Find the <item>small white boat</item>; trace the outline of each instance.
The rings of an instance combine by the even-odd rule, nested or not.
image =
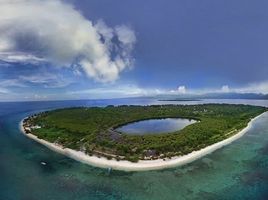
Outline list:
[[[41,165],[46,165],[48,163],[44,162],[41,162]]]

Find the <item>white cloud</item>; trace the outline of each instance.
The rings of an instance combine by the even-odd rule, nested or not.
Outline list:
[[[230,92],[230,89],[228,85],[223,85],[221,89],[221,92],[227,93]]]
[[[0,52],[0,60],[4,61],[5,62],[11,62],[9,63],[15,62],[30,63],[35,64],[41,62],[45,62],[46,60],[42,58],[40,58],[30,54],[26,54],[21,52],[1,52],[1,49]],[[1,33],[0,35],[1,37]]]
[[[179,86],[177,90],[179,94],[180,93],[181,94],[185,94],[186,92],[186,87],[184,86]]]
[[[132,84],[120,85],[108,85],[105,87],[87,89],[74,91],[68,93],[68,95],[72,96],[75,98],[81,97],[82,98],[109,98],[132,97],[146,96],[165,95],[199,95],[209,93],[235,92],[240,93],[246,93],[251,92],[268,94],[268,82],[262,82],[264,83],[252,84],[247,87],[235,88],[231,88],[225,84],[222,88],[192,89],[187,89],[186,86],[179,86],[176,90],[172,90],[160,88],[143,88]]]
[[[6,79],[4,80],[0,80],[0,85],[3,89],[4,86],[5,88],[8,87],[27,87],[26,85],[19,80],[17,79]]]
[[[0,86],[0,94],[9,94],[11,92],[7,89],[5,88],[1,88]]]
[[[38,74],[27,76],[19,76],[18,79],[20,82],[27,83],[31,83],[37,85],[41,85],[45,88],[60,88],[65,87],[72,83],[73,82],[61,76],[54,74],[48,73],[44,73],[42,74]]]
[[[176,94],[185,94],[187,91],[186,86],[178,86],[176,90],[173,89],[168,91],[165,91],[165,93]]]
[[[111,82],[117,79],[122,71],[131,66],[132,62],[131,52],[136,39],[134,32],[128,26],[117,26],[113,28],[108,27],[102,20],[95,24],[81,15],[77,10],[70,5],[58,0],[0,0],[0,60],[16,62],[38,61],[39,62],[47,61],[59,66],[66,66],[70,67],[74,64],[78,64],[89,77],[101,82]]]
[[[224,85],[220,88],[203,88],[188,90],[188,93],[197,94],[216,93],[253,93],[257,93],[268,94],[268,81],[262,81],[264,82],[260,82],[250,83],[246,85],[238,87],[229,87],[228,85]]]
[[[141,88],[137,86],[133,85],[125,85],[123,86],[110,86],[98,88],[87,89],[78,91],[74,91],[69,93],[71,95],[79,96],[83,96],[83,98],[91,98],[89,97],[98,98],[113,98],[130,97],[147,96],[161,94],[168,92],[166,91],[161,89],[149,88]]]
[[[233,89],[232,91],[240,93],[259,93],[268,94],[268,81],[263,81],[265,82],[251,83],[246,86],[238,88]]]
[[[4,79],[0,80],[0,84],[2,91],[7,91],[7,87],[9,89],[11,89],[11,87],[22,88],[29,87],[33,84],[36,86],[40,86],[44,88],[62,88],[67,86],[74,82],[73,81],[60,75],[56,74],[47,73],[43,73],[41,74],[34,74],[26,76],[27,75],[21,75],[15,78],[8,79]]]
[[[33,99],[38,100],[44,100],[48,98],[47,95],[43,95],[35,94],[33,95]]]

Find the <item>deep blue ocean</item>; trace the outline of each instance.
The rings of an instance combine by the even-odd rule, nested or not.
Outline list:
[[[268,200],[268,112],[254,122],[253,126],[242,138],[227,146],[188,165],[165,170],[141,172],[128,172],[114,171],[110,173],[106,170],[89,166],[78,162],[56,153],[22,135],[19,130],[18,125],[21,119],[33,113],[51,109],[74,106],[104,106],[108,105],[137,104],[146,105],[151,104],[176,103],[185,104],[208,103],[239,103],[268,106],[268,101],[264,100],[208,100],[193,102],[165,102],[147,98],[135,98],[131,99],[95,100],[40,102],[0,103],[0,200],[93,200],[97,199],[104,200],[118,200],[122,199],[137,200],[181,200],[185,199],[204,200],[228,199],[241,200]],[[46,162],[47,166],[40,163]]]

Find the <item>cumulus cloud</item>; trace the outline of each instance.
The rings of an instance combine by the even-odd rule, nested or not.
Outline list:
[[[175,94],[185,94],[187,91],[186,86],[182,85],[183,86],[178,86],[176,90],[172,89],[173,90],[166,91],[166,93]]]
[[[59,66],[68,66],[66,67],[78,66],[90,77],[97,81],[104,82],[110,82],[116,80],[119,76],[121,72],[132,65],[133,59],[131,55],[136,39],[135,35],[132,29],[124,25],[113,27],[109,27],[101,20],[95,23],[87,19],[71,5],[58,0],[0,0],[0,59],[10,62],[49,62]]]
[[[177,89],[178,93],[183,94],[187,93],[186,92],[186,87],[184,86],[179,86]]]
[[[230,92],[230,89],[228,85],[223,85],[221,89],[221,92],[227,93]]]
[[[239,93],[259,93],[268,94],[268,81],[263,81],[265,82],[261,82],[251,83],[246,86],[238,88],[233,89],[232,91]]]

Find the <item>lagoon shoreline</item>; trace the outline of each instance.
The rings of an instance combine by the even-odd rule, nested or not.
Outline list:
[[[140,171],[157,170],[175,167],[184,165],[190,163],[227,145],[233,142],[241,137],[252,127],[252,123],[267,112],[261,114],[250,120],[246,127],[234,135],[226,139],[219,142],[213,144],[197,151],[194,151],[186,155],[173,157],[169,159],[167,157],[165,160],[161,159],[151,160],[140,160],[134,163],[126,160],[118,161],[114,159],[109,160],[104,157],[90,156],[81,151],[77,151],[69,148],[65,148],[57,144],[52,143],[45,141],[47,140],[40,139],[36,136],[30,133],[26,133],[23,126],[23,119],[20,121],[19,126],[20,130],[24,135],[33,140],[39,143],[56,152],[64,155],[77,161],[93,166],[103,168],[110,168],[114,170],[129,171]]]

